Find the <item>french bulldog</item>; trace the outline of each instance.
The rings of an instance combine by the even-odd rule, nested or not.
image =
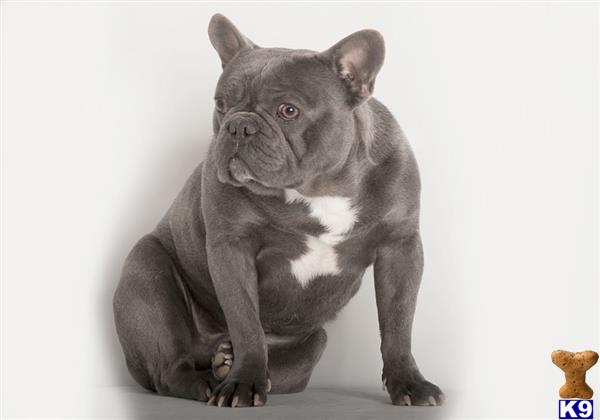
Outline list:
[[[130,375],[143,387],[163,395],[206,401],[209,405],[240,407],[265,405],[268,393],[292,393],[304,390],[327,342],[323,325],[334,318],[358,290],[365,270],[373,264],[383,363],[382,379],[394,405],[440,405],[444,399],[440,388],[423,378],[411,353],[411,328],[424,263],[419,228],[420,183],[416,160],[397,122],[384,105],[372,97],[375,79],[384,62],[384,40],[376,30],[362,30],[349,35],[324,52],[259,47],[239,32],[229,20],[218,13],[210,20],[208,35],[222,62],[222,73],[216,87],[213,120],[214,135],[205,161],[198,166],[153,232],[141,238],[127,257],[113,303],[116,327]]]

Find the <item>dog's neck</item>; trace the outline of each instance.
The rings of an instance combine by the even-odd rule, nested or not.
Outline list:
[[[352,197],[357,194],[360,180],[358,174],[361,164],[355,159],[356,153],[355,147],[353,147],[345,163],[341,168],[313,176],[296,189],[301,194],[308,197],[327,196],[335,196]]]

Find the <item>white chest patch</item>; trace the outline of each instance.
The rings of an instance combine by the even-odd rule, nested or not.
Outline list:
[[[291,262],[291,271],[299,282],[304,286],[312,279],[319,275],[334,275],[340,273],[336,252],[334,246],[343,240],[345,236],[352,228],[356,221],[356,211],[352,206],[350,199],[345,197],[331,196],[309,197],[304,196],[295,190],[287,189],[285,193],[286,203],[300,202],[305,203],[310,209],[311,216],[317,219],[321,225],[326,228],[326,232],[318,236],[306,235],[306,245],[308,249],[306,253]]]

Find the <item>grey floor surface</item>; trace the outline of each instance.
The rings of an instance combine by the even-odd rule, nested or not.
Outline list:
[[[300,394],[278,395],[269,395],[267,406],[259,408],[225,408],[211,407],[199,402],[159,396],[144,391],[137,387],[112,387],[103,389],[97,396],[96,418],[167,419],[370,419],[374,420],[385,419],[430,419],[449,418],[448,405],[441,407],[401,407],[392,405],[388,397],[383,391],[376,389],[344,388],[310,388]]]

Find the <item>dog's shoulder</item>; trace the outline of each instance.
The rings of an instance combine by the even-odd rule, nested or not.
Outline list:
[[[418,221],[421,183],[418,166],[413,152],[408,140],[400,126],[385,105],[373,98],[367,102],[371,127],[370,132],[371,138],[366,142],[369,147],[369,155],[372,163],[368,168],[362,181],[361,198],[362,205],[366,207],[366,213],[372,217],[376,217],[378,221],[393,228],[402,225],[415,225]]]

